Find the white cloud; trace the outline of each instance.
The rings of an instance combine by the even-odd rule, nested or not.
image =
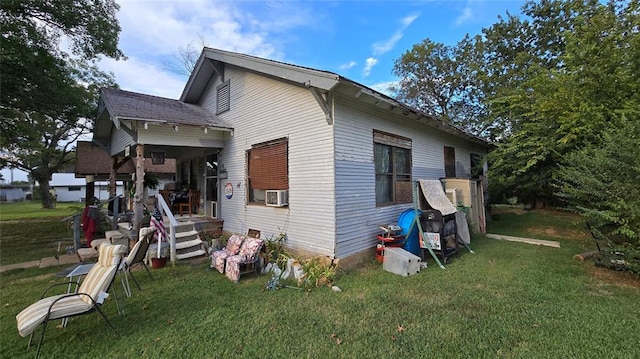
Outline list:
[[[139,56],[148,55],[150,50],[153,56],[173,54],[177,49],[201,37],[211,46],[227,50],[252,54],[258,56],[272,56],[276,52],[272,44],[267,41],[269,33],[257,28],[268,28],[268,26],[258,24],[249,16],[233,7],[232,3],[222,2],[194,1],[167,2],[163,1],[156,3],[144,1],[127,0],[121,2],[121,9],[118,16],[122,29],[121,43],[124,48],[125,53]],[[147,54],[137,54],[138,49],[143,49]]]
[[[372,45],[373,54],[377,56],[382,55],[392,50],[395,45],[403,36],[403,32],[396,32],[391,38],[383,42],[377,42]]]
[[[388,96],[393,97],[394,95],[391,89],[398,86],[400,82],[398,81],[388,81],[384,82],[380,82],[369,86],[369,87],[379,92]]]
[[[340,65],[338,68],[340,70],[346,70],[352,68],[357,65],[357,62],[353,61],[350,62],[345,64]]]
[[[320,16],[312,16],[312,11],[302,5],[293,7],[287,2],[252,3],[214,2],[203,0],[170,1],[166,0],[143,1],[137,0],[119,0],[120,9],[117,15],[122,30],[120,34],[120,47],[130,60],[124,61],[115,61],[108,59],[101,62],[104,71],[112,71],[116,76],[116,80],[122,89],[173,98],[179,97],[187,79],[170,72],[162,62],[173,61],[179,49],[186,48],[190,43],[199,54],[203,41],[206,46],[278,60],[284,59],[282,38],[287,36],[293,29],[306,26],[311,27],[320,20]],[[259,10],[241,8],[241,7],[259,7]],[[261,15],[256,17],[252,13]]]
[[[473,20],[474,17],[472,9],[468,4],[463,10],[461,14],[456,18],[455,23],[456,26],[460,26],[472,20]]]
[[[402,31],[403,31],[415,21],[420,15],[419,13],[412,13],[401,20],[401,22],[403,25]]]
[[[396,44],[404,35],[404,31],[419,17],[419,13],[413,13],[401,19],[401,27],[394,33],[392,37],[384,41],[374,43],[372,46],[373,53],[376,57],[384,54],[390,51],[394,48]]]
[[[366,77],[370,75],[372,69],[378,62],[378,60],[372,57],[368,58],[367,58],[365,62],[365,66],[363,70],[363,76]]]
[[[117,61],[110,59],[103,60],[101,64],[102,70],[114,72],[117,82],[121,89],[136,92],[174,99],[179,98],[186,83],[186,78],[169,72],[163,71],[163,69],[153,64],[147,63],[140,59],[131,57],[126,61]]]

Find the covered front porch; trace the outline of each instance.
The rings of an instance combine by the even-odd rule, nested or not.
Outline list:
[[[215,116],[201,107],[175,100],[114,89],[101,89],[98,113],[95,124],[92,143],[103,148],[111,158],[111,168],[110,181],[116,179],[119,168],[131,161],[135,168],[130,174],[131,186],[125,203],[133,212],[133,224],[136,229],[140,227],[144,214],[144,208],[160,211],[168,220],[170,226],[171,260],[175,261],[176,249],[175,229],[184,219],[194,223],[194,231],[200,226],[206,229],[210,227],[214,233],[222,230],[219,207],[221,180],[225,178],[226,171],[218,165],[218,156],[228,138],[233,135],[233,129]],[[175,161],[173,175],[160,181],[151,170],[152,166],[162,165],[168,161]]]

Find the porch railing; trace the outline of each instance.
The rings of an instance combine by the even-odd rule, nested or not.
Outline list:
[[[178,223],[169,206],[166,202],[161,194],[155,194],[159,210],[162,216],[168,218],[170,227],[169,236],[168,240],[170,247],[170,260],[173,265],[176,261],[176,228]]]

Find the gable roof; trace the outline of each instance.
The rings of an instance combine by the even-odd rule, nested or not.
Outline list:
[[[202,52],[186,84],[180,99],[182,101],[193,103],[197,102],[203,91],[209,82],[210,78],[216,73],[223,73],[222,69],[217,65],[220,63],[226,63],[241,67],[251,71],[274,77],[308,87],[315,87],[325,91],[333,89],[339,82],[340,76],[334,73],[262,58],[244,54],[231,52],[212,48],[204,47]]]
[[[232,128],[232,127],[202,107],[177,100],[165,98],[111,88],[101,88],[101,98],[112,120],[140,120],[150,122],[161,122],[171,124],[178,124],[195,126],[225,128]]]
[[[426,125],[484,146],[493,145],[489,141],[466,131],[460,127],[446,122],[422,111],[407,105],[373,89],[335,73],[253,56],[211,48],[204,47],[196,65],[187,82],[179,100],[190,103],[196,103],[214,75],[224,75],[224,70],[221,64],[226,63],[287,82],[309,88],[313,87],[325,92],[330,91],[340,84],[350,86],[354,88],[358,100],[362,101],[360,94],[365,94],[374,99],[375,103],[386,103],[389,111],[397,111],[410,118]]]
[[[112,160],[108,153],[103,148],[88,141],[77,141],[76,154],[75,177],[83,177],[89,175],[93,175],[100,179],[109,179]],[[145,172],[172,174],[176,173],[176,160],[172,158],[166,158],[164,164],[160,165],[153,164],[149,158],[145,158]],[[131,173],[135,173],[135,165],[130,158],[126,163],[119,168],[116,175],[120,179],[131,179]]]

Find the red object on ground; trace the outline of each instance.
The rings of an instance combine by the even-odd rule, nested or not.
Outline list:
[[[376,259],[379,263],[383,263],[384,257],[384,247],[400,247],[403,245],[404,237],[403,235],[393,236],[387,237],[379,235],[376,238],[382,242],[376,246]]]
[[[86,239],[88,247],[91,247],[91,242],[93,241],[95,233],[98,231],[97,219],[98,213],[98,207],[86,206],[83,212],[82,219],[82,229]]]

